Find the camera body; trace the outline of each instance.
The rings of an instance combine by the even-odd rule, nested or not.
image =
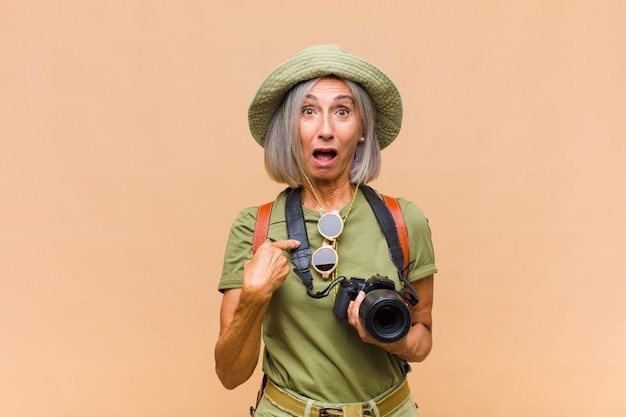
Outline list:
[[[411,313],[402,296],[396,291],[394,282],[386,277],[377,274],[367,279],[354,277],[341,282],[333,308],[334,315],[340,319],[347,319],[347,307],[351,301],[355,300],[360,291],[364,291],[366,295],[360,307],[359,314],[361,322],[370,335],[377,340],[384,343],[391,343],[401,339],[407,334],[411,326]]]

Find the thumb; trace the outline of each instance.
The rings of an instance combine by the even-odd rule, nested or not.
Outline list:
[[[274,244],[275,245],[282,250],[291,250],[296,248],[300,246],[300,242],[298,240],[290,239],[289,240],[285,240],[275,241]]]

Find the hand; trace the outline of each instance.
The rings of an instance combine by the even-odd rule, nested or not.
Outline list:
[[[359,315],[359,311],[362,303],[366,296],[365,291],[360,291],[355,300],[351,301],[348,306],[347,313],[347,317],[349,324],[353,326],[357,331],[362,341],[366,343],[373,344],[389,351],[393,343],[384,343],[373,338],[363,325]]]
[[[366,294],[362,291],[357,295],[356,299],[349,304],[347,311],[348,322],[356,329],[363,342],[373,344],[402,359],[408,362],[419,362],[425,359],[428,355],[432,347],[432,316],[433,294],[433,275],[417,280],[411,284],[419,296],[419,303],[414,306],[410,306],[412,321],[411,327],[407,335],[398,341],[391,343],[383,343],[376,340],[369,334],[361,323],[359,315],[359,310]]]
[[[364,342],[369,343],[377,344],[375,339],[369,334],[362,324],[359,314],[360,307],[366,295],[364,291],[360,291],[356,298],[349,303],[347,311],[347,317],[349,324],[353,326],[357,331],[359,335]]]
[[[273,293],[282,283],[290,271],[288,260],[284,253],[285,250],[291,250],[299,247],[300,242],[296,240],[291,239],[279,241],[263,243],[258,249],[251,260],[247,261],[244,265],[244,269],[242,291],[264,295],[270,297]]]

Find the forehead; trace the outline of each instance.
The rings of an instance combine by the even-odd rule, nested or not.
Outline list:
[[[325,94],[343,96],[347,96],[352,97],[352,93],[350,89],[347,85],[342,79],[335,77],[324,77],[316,82],[311,88],[309,92],[312,95],[316,96]]]

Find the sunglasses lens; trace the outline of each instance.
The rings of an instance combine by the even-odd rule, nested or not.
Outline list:
[[[337,264],[337,253],[332,247],[328,246],[324,246],[315,251],[312,257],[312,263],[314,268],[321,273],[329,272],[333,270]]]
[[[341,233],[343,229],[343,221],[337,212],[334,212],[325,214],[319,219],[318,224],[318,229],[321,235],[327,239],[332,240],[336,239]]]

